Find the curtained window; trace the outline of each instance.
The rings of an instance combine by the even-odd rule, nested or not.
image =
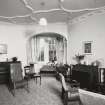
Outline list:
[[[56,40],[53,38],[52,37],[50,41],[49,39],[49,61],[55,60],[56,56]]]
[[[66,61],[66,49],[67,51],[66,47],[67,49],[66,43],[67,45],[66,40],[66,39],[62,37],[59,37],[59,38],[55,36],[54,37],[46,36],[35,36],[31,37],[28,41],[27,46],[27,58],[28,64],[32,62],[32,63],[35,62],[35,63],[40,62],[48,63],[50,61],[55,60],[59,63],[65,63]]]

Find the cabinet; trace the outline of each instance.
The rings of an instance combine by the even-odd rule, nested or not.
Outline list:
[[[0,84],[8,83],[9,82],[10,74],[10,64],[15,62],[0,62]],[[18,62],[20,62],[19,60]]]
[[[9,63],[7,62],[0,62],[0,84],[5,83],[7,83],[9,78]]]
[[[76,64],[78,65],[73,65],[72,72],[72,79],[73,79],[77,80],[80,84],[80,88],[86,88],[88,90],[96,90],[97,84],[99,82],[98,73],[98,67],[96,66],[88,65],[84,65]]]

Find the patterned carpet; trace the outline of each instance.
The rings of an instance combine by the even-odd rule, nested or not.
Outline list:
[[[61,86],[59,82],[53,77],[42,77],[42,82],[41,86],[38,82],[37,85],[34,80],[32,80],[29,82],[30,92],[31,93],[26,93],[28,92],[24,89],[17,89],[16,91],[16,95],[15,97],[9,92],[7,87],[4,85],[0,85],[0,105],[63,105],[61,98]]]
[[[61,85],[59,81],[58,81],[53,77],[42,77],[42,84],[40,85],[39,80],[37,85],[34,80],[29,81],[30,93],[26,93],[28,92],[24,89],[17,89],[16,91],[16,95],[15,97],[9,92],[7,87],[5,86],[7,85],[0,85],[0,105],[63,105],[63,103],[61,97]],[[80,91],[80,97],[82,101],[83,105],[105,105],[105,96],[90,92],[89,92],[79,89]],[[71,102],[67,105],[78,105],[78,103],[76,102],[72,102],[71,104]]]

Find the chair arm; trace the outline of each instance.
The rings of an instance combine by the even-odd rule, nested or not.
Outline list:
[[[71,80],[73,81],[71,82],[78,83],[76,80]]]
[[[63,89],[65,90],[63,91],[68,92],[68,89],[66,88]]]
[[[30,78],[28,75],[25,75],[24,78],[24,80],[28,81]]]
[[[77,90],[79,89],[74,87],[70,89],[68,89],[68,92],[74,93],[75,92],[80,92]]]

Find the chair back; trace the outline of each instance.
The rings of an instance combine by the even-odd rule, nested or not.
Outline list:
[[[30,66],[25,66],[24,69],[25,75],[29,74],[30,72]]]
[[[67,90],[67,88],[64,76],[60,73],[59,74],[62,86],[65,91]]]
[[[23,80],[22,69],[21,63],[11,63],[10,66],[10,73],[12,81],[16,82],[19,81]]]

